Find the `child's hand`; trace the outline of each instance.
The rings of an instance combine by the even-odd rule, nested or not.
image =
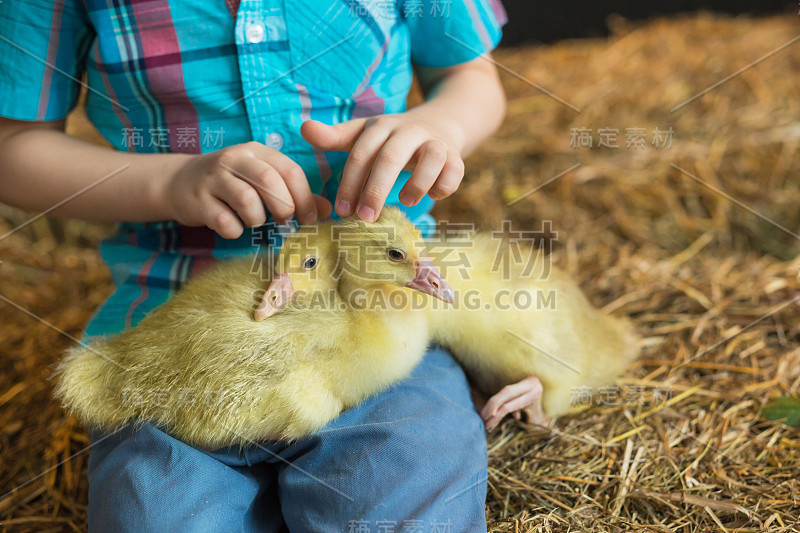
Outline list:
[[[411,206],[419,202],[426,193],[435,200],[447,197],[457,189],[464,175],[464,166],[457,141],[442,125],[442,117],[426,117],[410,112],[353,120],[332,126],[311,119],[302,125],[301,133],[308,142],[320,150],[350,151],[336,199],[335,208],[339,216],[348,216],[356,212],[362,220],[373,221],[378,217],[387,197],[399,174],[404,169],[413,170],[412,175],[399,194],[399,199],[404,205]]]
[[[225,238],[236,238],[242,234],[244,225],[255,228],[266,222],[265,205],[276,221],[285,221],[296,213],[299,221],[304,224],[315,222],[319,216],[328,217],[332,208],[327,200],[311,193],[307,179],[301,167],[285,155],[258,142],[248,142],[205,154],[186,156],[186,160],[168,180],[165,195],[172,218],[187,226],[207,226]]]

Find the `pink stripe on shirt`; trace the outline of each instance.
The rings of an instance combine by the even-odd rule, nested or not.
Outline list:
[[[45,118],[48,104],[50,100],[50,91],[54,70],[53,66],[56,64],[59,47],[61,31],[61,23],[65,1],[63,0],[56,0],[54,3],[50,29],[49,42],[47,52],[46,63],[44,71],[37,112],[37,119],[41,120]]]
[[[469,12],[473,24],[472,24],[478,34],[483,46],[488,49],[492,47],[492,42],[484,23],[480,16],[479,12],[473,1],[474,0],[465,0],[465,4]]]
[[[141,291],[140,295],[131,305],[126,316],[125,325],[128,328],[132,327],[132,317],[134,312],[143,302],[147,300],[149,293],[149,288],[147,284],[149,272],[159,255],[159,252],[154,252],[146,263],[142,267],[137,276],[137,284],[141,287]]]
[[[170,54],[180,54],[181,50],[169,5],[168,0],[153,0],[152,2],[132,3],[132,9],[139,35],[139,41],[144,59],[145,71],[153,96],[160,99],[160,103],[165,115],[165,125],[168,132],[171,152],[201,153],[200,143],[179,143],[178,128],[192,128],[195,132],[199,130],[198,114],[186,91],[182,63],[160,64],[155,58]],[[164,101],[163,95],[169,95],[169,101]]]

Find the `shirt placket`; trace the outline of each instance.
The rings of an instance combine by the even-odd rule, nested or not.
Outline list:
[[[235,34],[244,100],[253,139],[277,150],[282,150],[286,143],[287,129],[286,116],[296,99],[291,78],[291,60],[286,25],[284,1],[242,0],[237,13]]]

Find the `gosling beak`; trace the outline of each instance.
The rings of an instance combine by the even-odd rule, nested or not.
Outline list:
[[[447,303],[454,303],[454,292],[436,268],[429,258],[419,258],[416,262],[416,275],[415,279],[405,285],[419,291],[433,296]]]
[[[273,315],[289,301],[294,292],[290,277],[285,273],[276,274],[258,306],[254,312],[254,320],[261,321]]]

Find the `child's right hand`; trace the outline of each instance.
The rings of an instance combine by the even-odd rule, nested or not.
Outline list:
[[[330,202],[320,196],[312,194],[306,177],[300,166],[282,153],[257,142],[248,142],[205,154],[182,156],[187,160],[167,179],[164,197],[171,218],[187,226],[207,226],[224,238],[238,238],[242,233],[245,226],[256,227],[266,223],[265,207],[276,221],[283,222],[295,214],[302,224],[314,223],[320,216],[324,218],[330,215],[332,208]]]

